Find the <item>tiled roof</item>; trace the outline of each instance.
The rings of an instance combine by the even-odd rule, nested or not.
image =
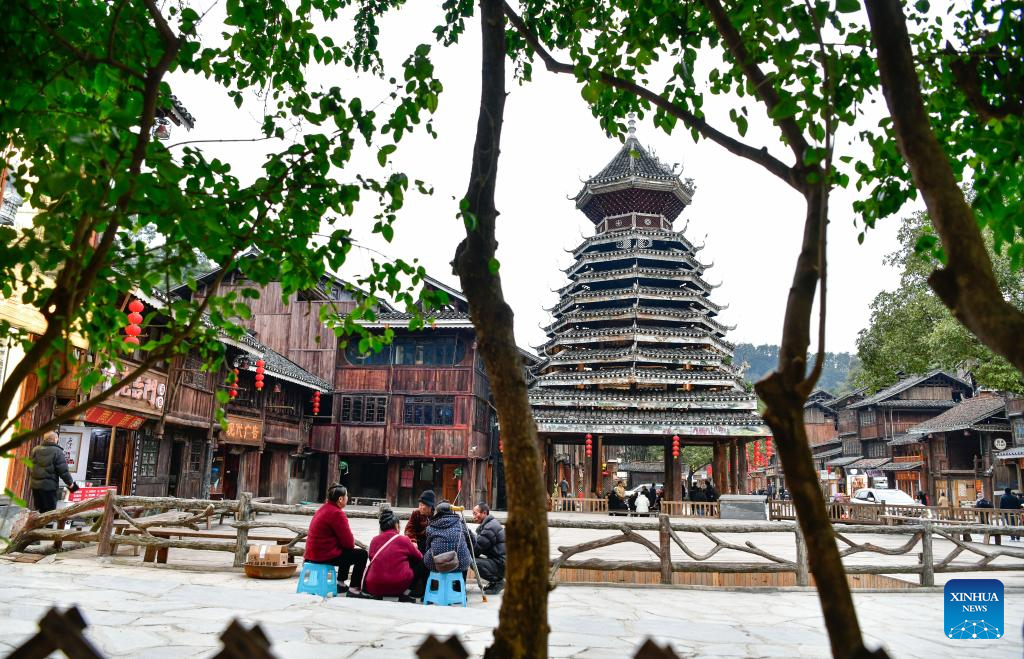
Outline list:
[[[1018,447],[1011,448],[996,454],[995,457],[1001,460],[1024,458],[1024,446]]]
[[[950,400],[912,399],[892,399],[877,403],[878,407],[898,409],[948,409],[956,405],[958,401]]]
[[[862,459],[862,456],[845,456],[837,458],[831,460],[826,463],[826,466],[837,467],[841,467],[845,466]]]
[[[912,427],[911,432],[922,433],[943,432],[961,430],[965,429],[992,416],[1005,411],[1005,401],[999,396],[980,396],[965,400],[934,418]]]
[[[890,446],[900,446],[914,444],[920,442],[923,435],[919,433],[905,433],[907,434],[898,435],[888,442]]]
[[[849,404],[851,404],[851,400],[862,396],[866,392],[866,387],[862,387],[833,399],[828,403],[833,409],[838,410],[844,408]]]
[[[812,458],[817,459],[831,458],[839,455],[842,453],[842,449],[843,448],[839,447],[820,452],[813,453]]]
[[[289,359],[265,345],[250,334],[245,333],[239,342],[245,347],[246,351],[256,356],[261,356],[266,363],[265,368],[267,374],[298,383],[328,393],[333,392],[333,386],[328,382],[307,371]],[[255,371],[255,363],[251,363],[248,370]]]
[[[812,446],[812,448],[827,446],[833,446],[842,444],[842,439],[837,436],[830,439],[819,443]]]
[[[465,312],[445,310],[424,313],[424,320],[432,319],[436,323],[451,327],[473,327],[469,314]],[[404,312],[382,312],[377,314],[375,321],[359,321],[360,325],[371,328],[389,326],[399,324],[406,325],[413,318],[413,314]]]
[[[534,408],[534,417],[538,424],[556,422],[582,424],[592,423],[634,425],[664,424],[710,426],[723,425],[763,425],[762,420],[753,411],[729,411],[721,410],[690,413],[665,412],[654,410],[586,410]]]
[[[891,460],[891,457],[883,457],[879,458],[863,458],[855,462],[846,465],[851,468],[868,469],[873,469],[877,468]]]
[[[892,462],[885,464],[880,467],[882,471],[908,471],[917,469],[924,465],[923,461],[912,461],[910,462]]]
[[[609,182],[623,178],[634,176],[657,180],[672,180],[677,179],[677,175],[655,157],[648,153],[635,137],[631,135],[612,159],[599,173],[587,181],[588,184]]]
[[[906,378],[865,398],[859,402],[851,404],[849,408],[858,408],[877,404],[913,387],[924,382],[933,377],[940,375],[962,385],[969,390],[972,387],[968,383],[938,368],[927,373]]]

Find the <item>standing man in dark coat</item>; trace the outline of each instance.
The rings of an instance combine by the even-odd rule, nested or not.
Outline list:
[[[506,551],[505,528],[490,513],[489,505],[481,501],[472,510],[474,521],[479,524],[474,539],[474,550],[477,557],[476,562],[481,578],[489,583],[483,591],[487,594],[498,594],[503,590],[504,586]]]
[[[69,471],[64,450],[58,445],[59,437],[56,432],[51,431],[44,434],[43,443],[35,447],[31,453],[32,465],[30,483],[34,505],[41,514],[54,510],[58,499],[59,481],[62,479],[72,493],[79,489],[72,478]]]
[[[1014,510],[1019,512],[1021,507],[1021,499],[1013,494],[1010,487],[1006,487],[1003,494],[1000,499],[999,508],[1003,510]],[[1016,516],[1005,515],[1007,525],[1017,525],[1021,523],[1020,518]],[[1020,535],[1011,535],[1009,540],[1019,542],[1020,540]]]

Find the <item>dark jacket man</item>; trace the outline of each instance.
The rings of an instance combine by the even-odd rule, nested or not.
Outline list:
[[[31,455],[32,467],[30,477],[30,484],[36,509],[40,512],[46,512],[55,510],[60,479],[73,491],[78,489],[69,472],[64,451],[58,444],[58,435],[54,432],[49,432],[44,435],[43,443],[33,449]]]
[[[1020,511],[1022,500],[1017,496],[1013,494],[1011,488],[1007,487],[1000,499],[999,509]],[[1021,524],[1021,517],[1006,515],[1006,524],[1015,526]],[[1011,535],[1011,541],[1020,541],[1020,535]]]
[[[477,560],[477,568],[482,579],[486,580],[489,584],[485,589],[485,593],[490,594],[500,593],[504,585],[504,580],[506,556],[506,543],[505,530],[501,523],[492,516],[486,503],[481,502],[474,507],[472,512],[475,521],[479,523],[474,539],[474,543]]]

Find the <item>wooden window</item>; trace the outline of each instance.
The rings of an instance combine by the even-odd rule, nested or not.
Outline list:
[[[186,385],[205,390],[207,387],[207,379],[208,373],[200,370],[202,363],[198,355],[192,351],[186,354],[182,368],[182,382]]]
[[[865,453],[866,457],[877,458],[887,457],[888,454],[886,448],[887,446],[885,442],[867,442],[865,448]]]
[[[862,410],[859,414],[859,418],[861,426],[870,425],[874,425],[876,422],[876,412],[872,409],[867,410]]]
[[[386,415],[388,400],[387,396],[361,395],[354,396],[341,396],[341,422],[346,423],[375,424],[384,424],[386,420]]]
[[[446,337],[410,337],[397,340],[394,345],[394,364],[399,365],[452,366],[461,362],[465,355],[466,346],[464,342],[453,336]]]
[[[843,440],[843,456],[854,456],[861,455],[861,449],[860,440],[854,436],[853,438],[847,438]]]
[[[140,469],[139,472],[140,477],[155,477],[157,474],[157,466],[159,454],[159,442],[151,436],[144,436],[141,441]]]
[[[407,397],[405,401],[404,421],[405,425],[423,425],[446,426],[454,425],[454,397]]]
[[[347,361],[354,365],[365,365],[369,366],[378,365],[387,365],[391,363],[392,345],[384,345],[379,353],[371,351],[363,355],[359,349],[358,342],[350,342],[345,349],[345,353]]]
[[[202,440],[194,440],[190,443],[188,461],[188,471],[191,473],[200,473],[203,460],[203,454],[205,446],[205,442]]]
[[[1015,445],[1019,446],[1024,445],[1024,418],[1016,418],[1013,423],[1013,432]]]

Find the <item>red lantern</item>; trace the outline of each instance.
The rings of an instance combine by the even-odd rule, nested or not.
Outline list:
[[[672,438],[672,454],[674,459],[678,458],[680,454],[680,439],[678,435],[674,435]]]
[[[588,433],[585,437],[586,437],[585,442],[585,453],[586,457],[592,457],[592,435]]]
[[[239,386],[238,387],[239,369],[233,369],[234,378],[232,382],[231,386],[229,390],[229,395],[231,399],[237,398]]]
[[[135,299],[128,306],[130,312],[127,316],[128,324],[125,329],[125,343],[139,346],[140,342],[138,338],[141,334],[141,324],[143,320],[141,313],[145,307],[139,300]]]
[[[264,379],[265,361],[261,359],[256,361],[255,382],[255,388],[261,391],[264,386]]]
[[[768,459],[771,459],[774,453],[773,447],[772,443],[773,439],[770,435],[766,439],[766,454]]]

